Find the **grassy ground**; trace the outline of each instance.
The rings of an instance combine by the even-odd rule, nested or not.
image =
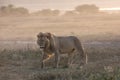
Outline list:
[[[45,69],[41,69],[40,66],[40,61],[41,55],[39,49],[38,50],[30,49],[30,48],[22,50],[9,50],[5,49],[0,51],[0,80],[38,80],[76,80],[80,80],[78,79],[85,80],[119,80],[120,78],[120,57],[120,47],[116,46],[113,46],[116,44],[110,44],[105,46],[105,43],[104,45],[96,44],[86,44],[85,46],[84,44],[85,51],[88,55],[88,64],[86,65],[82,68],[75,68],[74,62],[71,68],[65,68],[64,66],[67,62],[67,57],[61,57],[61,61],[60,65],[61,67],[57,69],[53,69],[53,63],[54,63],[53,59],[50,59],[50,61],[46,62],[46,67]]]

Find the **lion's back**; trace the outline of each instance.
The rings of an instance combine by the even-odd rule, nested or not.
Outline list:
[[[64,52],[65,51],[69,51],[76,48],[76,44],[75,40],[78,38],[74,36],[58,36],[57,39],[57,41],[58,39],[57,44],[62,51]],[[79,44],[79,43],[78,42],[78,44]]]

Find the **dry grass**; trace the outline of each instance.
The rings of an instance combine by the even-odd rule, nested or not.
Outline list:
[[[2,80],[17,80],[15,79],[22,80],[71,80],[80,80],[78,79],[87,80],[118,80],[120,77],[119,72],[120,64],[119,60],[120,62],[120,45],[116,46],[115,45],[117,44],[112,44],[114,43],[108,45],[106,44],[94,44],[90,43],[88,44],[84,44],[85,51],[88,55],[88,64],[83,67],[84,68],[79,68],[75,67],[74,63],[73,63],[71,68],[67,68],[63,66],[67,63],[67,58],[65,57],[61,57],[61,61],[60,65],[61,67],[57,69],[54,69],[52,68],[54,63],[53,59],[50,59],[50,61],[46,62],[46,66],[45,69],[41,69],[40,66],[40,61],[41,55],[39,50],[35,50],[31,48],[29,48],[22,50],[7,50],[7,49],[0,51],[0,75],[1,73],[0,78]]]

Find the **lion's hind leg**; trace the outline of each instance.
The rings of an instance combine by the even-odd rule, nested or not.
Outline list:
[[[68,67],[72,67],[74,55],[75,55],[75,51],[74,50],[69,53],[68,54],[68,64],[67,65]]]

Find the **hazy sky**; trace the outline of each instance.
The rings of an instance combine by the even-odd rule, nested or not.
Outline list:
[[[58,9],[63,10],[74,9],[75,6],[82,4],[95,4],[101,8],[114,8],[112,7],[117,8],[119,8],[120,6],[120,0],[0,0],[0,5],[14,4],[16,6],[23,6],[31,10],[46,9],[44,8]]]

